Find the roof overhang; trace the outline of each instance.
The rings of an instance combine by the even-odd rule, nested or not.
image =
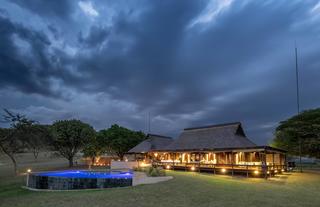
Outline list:
[[[255,147],[250,147],[232,148],[221,148],[211,149],[207,148],[197,149],[182,149],[170,150],[166,149],[162,150],[152,150],[148,152],[265,152],[271,152],[282,153],[286,153],[287,151],[280,149],[268,146],[253,146]]]

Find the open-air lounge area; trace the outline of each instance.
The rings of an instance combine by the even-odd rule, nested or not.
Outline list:
[[[240,122],[235,123],[221,124],[202,127],[184,129],[180,136],[175,141],[171,138],[157,135],[149,135],[149,139],[144,141],[129,151],[129,153],[134,154],[136,159],[143,159],[145,163],[149,163],[155,166],[160,166],[169,170],[179,170],[190,171],[207,172],[217,174],[228,174],[232,175],[239,174],[247,176],[267,177],[287,170],[286,161],[286,151],[268,146],[257,146],[247,138],[242,127]]]

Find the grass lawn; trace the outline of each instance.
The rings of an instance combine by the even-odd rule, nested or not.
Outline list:
[[[183,172],[169,172],[169,174],[174,176],[175,179],[162,183],[125,188],[118,188],[102,190],[96,190],[72,192],[34,192],[22,189],[21,186],[24,182],[23,177],[0,178],[0,206],[6,207],[13,206],[44,206],[48,207],[71,206],[69,207],[117,206],[121,207],[132,206],[136,207],[145,206],[190,206],[194,207],[207,206],[270,206],[319,206],[320,202],[320,175],[309,173],[300,174],[296,173],[286,176],[281,176],[279,179],[266,181],[262,179],[257,179],[235,178]]]
[[[208,207],[209,206],[235,206],[239,207],[246,206],[288,206],[292,207],[299,206],[320,206],[320,173],[295,173],[283,175],[275,179],[267,180],[255,178],[234,178],[226,176],[217,176],[206,174],[202,174],[187,172],[175,172],[171,171],[167,174],[174,176],[174,179],[166,182],[155,184],[124,188],[117,188],[102,190],[88,190],[73,192],[35,192],[22,189],[21,186],[24,185],[24,176],[13,177],[1,174],[1,172],[9,172],[3,171],[5,164],[0,166],[0,207],[36,206],[55,207],[82,207],[107,206],[124,207],[131,206],[136,207],[151,206],[155,207],[160,206]],[[43,163],[44,168],[48,169],[49,163],[37,161],[36,166],[40,169]],[[51,160],[52,163],[58,163],[54,160]]]

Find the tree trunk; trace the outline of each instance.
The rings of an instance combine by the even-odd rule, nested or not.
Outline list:
[[[15,175],[18,175],[17,164],[15,159],[13,155],[8,155],[12,161],[13,163],[14,171]]]
[[[120,160],[123,161],[124,155],[125,154],[119,153],[118,155]]]
[[[39,153],[40,152],[36,149],[33,149],[33,151],[34,159],[37,160]]]
[[[69,157],[68,161],[69,159],[69,167],[73,167],[73,157]]]
[[[0,149],[11,159],[14,166],[14,171],[15,175],[18,175],[17,164],[15,159],[14,154],[11,153],[4,148],[3,145],[2,146],[0,142]]]
[[[91,162],[89,164],[89,168],[91,171],[91,167],[94,165],[95,161],[95,157],[91,157]]]

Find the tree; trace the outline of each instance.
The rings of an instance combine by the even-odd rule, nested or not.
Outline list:
[[[103,130],[99,131],[99,136],[103,137],[105,141],[106,146],[113,152],[114,152],[122,161],[124,156],[131,148],[135,146],[139,143],[146,139],[146,137],[144,133],[140,131],[133,131],[115,124],[110,127],[110,128]]]
[[[50,134],[48,129],[49,127],[48,126],[36,124],[29,127],[29,128],[26,135],[25,135],[23,140],[28,148],[32,151],[33,154],[35,159],[38,157],[40,150],[46,147],[50,139]]]
[[[90,138],[95,136],[95,130],[88,124],[84,123],[79,120],[63,120],[57,121],[51,126],[51,137],[52,143],[56,150],[64,157],[69,160],[69,167],[73,167],[73,161],[74,157],[79,150],[84,147],[86,140],[90,139]]]
[[[15,114],[5,109],[5,114],[3,115],[4,121],[5,122],[10,124],[10,128],[0,128],[0,148],[11,160],[13,164],[14,168],[14,173],[16,174],[18,173],[17,169],[16,154],[24,149],[25,146],[23,141],[23,137],[27,132],[31,125],[32,126],[35,122],[31,120],[30,120],[23,115],[17,114]]]
[[[320,108],[317,109],[309,110],[303,112],[298,115],[292,117],[287,120],[280,122],[280,125],[276,128],[275,137],[272,143],[273,146],[281,148],[287,150],[290,154],[295,155],[299,155],[299,149],[300,143],[302,147],[301,150],[302,155],[320,158]]]
[[[91,159],[91,164],[94,164],[95,160],[95,158],[99,156],[105,152],[106,150],[106,148],[104,142],[103,137],[95,135],[96,136],[89,137],[89,139],[87,140],[82,152],[84,153],[84,157],[90,157]]]

